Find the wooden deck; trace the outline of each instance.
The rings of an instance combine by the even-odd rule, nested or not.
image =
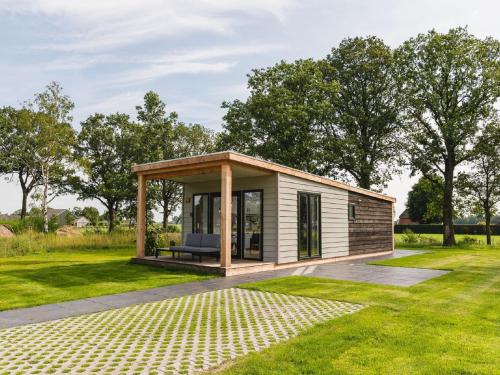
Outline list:
[[[172,267],[192,270],[202,272],[211,273],[228,276],[252,273],[266,271],[270,271],[275,269],[275,264],[271,262],[265,262],[254,260],[233,259],[230,268],[221,267],[220,262],[215,260],[214,258],[203,258],[201,263],[196,256],[194,261],[189,254],[180,258],[173,258],[170,256],[160,256],[156,258],[153,256],[147,256],[143,258],[133,258],[131,262],[169,268]]]
[[[132,258],[132,263],[144,264],[161,267],[187,269],[195,271],[217,274],[224,276],[231,276],[259,272],[318,265],[339,262],[349,260],[354,260],[377,256],[391,255],[394,250],[390,250],[376,253],[370,253],[330,258],[319,258],[281,264],[251,260],[233,259],[232,264],[230,268],[224,268],[213,258],[203,258],[201,263],[196,257],[194,261],[190,256],[186,255],[181,258],[173,258],[170,256],[161,256],[157,258],[153,256],[147,256],[143,258]]]

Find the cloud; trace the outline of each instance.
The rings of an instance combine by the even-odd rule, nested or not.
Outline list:
[[[91,0],[79,1],[57,0],[5,0],[0,3],[0,13],[29,14],[39,15],[47,17],[63,31],[53,42],[44,44],[40,47],[49,49],[84,53],[108,50],[128,45],[170,36],[178,36],[196,32],[206,32],[222,34],[232,33],[238,20],[249,15],[275,18],[279,23],[284,21],[287,10],[296,0],[159,0]]]
[[[279,45],[263,45],[251,46],[224,46],[186,51],[173,52],[153,57],[137,57],[131,60],[132,63],[139,65],[139,67],[126,70],[111,77],[110,81],[107,82],[108,85],[125,85],[142,83],[154,80],[168,75],[179,74],[216,73],[226,72],[237,64],[236,57],[261,53],[272,50],[285,48]]]

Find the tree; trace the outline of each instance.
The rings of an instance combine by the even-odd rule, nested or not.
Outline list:
[[[90,222],[92,226],[96,226],[98,224],[99,218],[100,215],[98,210],[94,207],[84,207],[82,210],[82,216],[88,219]]]
[[[436,183],[432,175],[441,175],[444,180],[443,203],[443,245],[452,247],[455,243],[453,224],[453,196],[455,184],[455,171],[457,166],[473,158],[473,147],[477,140],[478,133],[493,111],[493,105],[499,96],[500,42],[491,38],[480,40],[471,35],[463,28],[455,28],[443,35],[433,30],[406,41],[396,52],[401,97],[404,103],[406,149],[413,172],[418,171]]]
[[[73,190],[78,194],[80,199],[97,199],[107,208],[109,227],[110,232],[115,228],[116,214],[123,202],[132,200],[136,193],[136,186],[135,177],[131,170],[131,166],[136,160],[141,146],[138,128],[136,124],[130,122],[128,115],[117,113],[107,116],[100,114],[95,114],[91,116],[81,124],[82,129],[78,136],[78,141],[75,153],[75,157],[83,172],[83,176],[75,175],[72,181]]]
[[[281,62],[267,69],[256,69],[248,76],[249,98],[245,101],[224,102],[223,107],[228,111],[224,117],[224,131],[219,140],[218,149],[231,149],[313,173],[328,174],[332,172],[325,163],[325,154],[317,132],[319,125],[324,123],[331,114],[333,103],[332,97],[337,93],[338,85],[326,79],[333,74],[331,65],[324,61],[317,62],[310,59],[296,61],[292,63]]]
[[[442,223],[443,213],[442,209],[443,201],[443,179],[436,175],[434,180],[441,181],[441,186],[430,180],[422,176],[409,192],[406,204],[410,218],[414,221],[425,224],[430,223]]]
[[[42,214],[44,218],[44,229],[47,234],[49,230],[48,204],[65,189],[70,174],[69,165],[72,149],[75,139],[74,131],[71,125],[72,118],[70,114],[75,105],[68,96],[63,94],[61,85],[53,81],[44,91],[35,95],[34,103],[28,103],[28,108],[34,108],[33,112],[35,128],[34,148],[25,152],[31,152],[34,158],[34,162],[40,174],[42,190],[39,195],[41,202]]]
[[[175,158],[174,145],[173,141],[174,133],[174,127],[178,115],[174,112],[166,115],[166,106],[157,93],[150,91],[145,94],[143,106],[135,106],[138,113],[137,118],[142,127],[142,144],[147,145],[142,155],[142,162],[150,162]],[[168,180],[152,180],[148,189],[148,211],[153,209],[157,204],[161,207],[163,228],[166,232],[168,220],[171,210],[179,204],[180,188],[176,182]],[[133,214],[135,210],[135,202],[130,202],[129,207],[129,215]]]
[[[142,145],[147,145],[142,153],[143,158],[142,162],[149,162],[189,156],[191,155],[207,153],[213,151],[213,132],[200,125],[186,125],[177,121],[177,114],[173,112],[167,114],[166,106],[157,93],[151,91],[145,94],[143,106],[137,106],[138,119],[142,127]],[[152,180],[148,192],[148,198],[154,202],[148,205],[148,209],[152,209],[156,205],[160,206],[162,214],[162,222],[163,230],[167,232],[168,218],[180,205],[182,198],[182,189],[179,183],[169,180]],[[135,207],[135,202],[131,202],[129,206],[131,213]]]
[[[0,110],[0,175],[10,175],[12,180],[16,175],[22,191],[21,219],[25,219],[27,212],[27,200],[32,191],[41,183],[41,176],[34,159],[34,155],[28,151],[34,149],[35,133],[35,128],[33,120],[33,114],[29,110],[25,108],[17,110],[11,107],[5,107]]]
[[[337,48],[333,48],[326,61],[333,67],[328,80],[339,83],[339,93],[334,102],[333,118],[323,124],[324,133],[323,142],[325,153],[334,167],[349,173],[361,188],[369,189],[374,186],[383,187],[399,167],[400,143],[400,126],[398,122],[398,101],[399,95],[396,84],[393,53],[383,41],[375,37],[359,38],[361,37],[344,39]]]
[[[487,244],[491,246],[491,219],[495,214],[495,207],[500,201],[500,123],[498,120],[487,125],[484,132],[480,137],[475,148],[475,156],[470,165],[470,172],[463,172],[459,173],[457,181],[458,190],[464,195],[471,198],[471,202],[473,206],[480,207],[484,215],[486,230]]]

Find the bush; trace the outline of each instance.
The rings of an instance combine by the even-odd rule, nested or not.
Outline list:
[[[178,224],[168,224],[167,227],[167,232],[170,233],[180,233],[181,231],[181,226]]]
[[[414,233],[413,231],[409,229],[405,229],[403,233],[402,238],[403,243],[408,244],[415,244],[420,242],[420,237],[419,235]]]
[[[4,225],[14,233],[19,234],[30,231],[39,232],[44,232],[44,220],[42,216],[36,215],[28,216],[23,220],[19,219],[15,220],[10,220],[0,221],[0,224]],[[53,232],[58,229],[58,224],[55,217],[49,221],[49,232]]]
[[[476,245],[480,243],[481,242],[477,239],[473,237],[469,236],[464,236],[461,241],[458,242],[458,245],[461,246],[465,246]]]

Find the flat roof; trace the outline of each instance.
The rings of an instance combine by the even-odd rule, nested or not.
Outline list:
[[[349,184],[282,165],[253,157],[232,151],[225,151],[214,153],[187,157],[160,161],[136,165],[132,166],[132,171],[139,175],[152,175],[174,170],[181,171],[183,167],[190,168],[198,165],[201,169],[205,166],[212,166],[227,162],[231,162],[251,167],[285,174],[326,185],[392,202],[397,201],[394,197],[381,193],[349,185]]]

